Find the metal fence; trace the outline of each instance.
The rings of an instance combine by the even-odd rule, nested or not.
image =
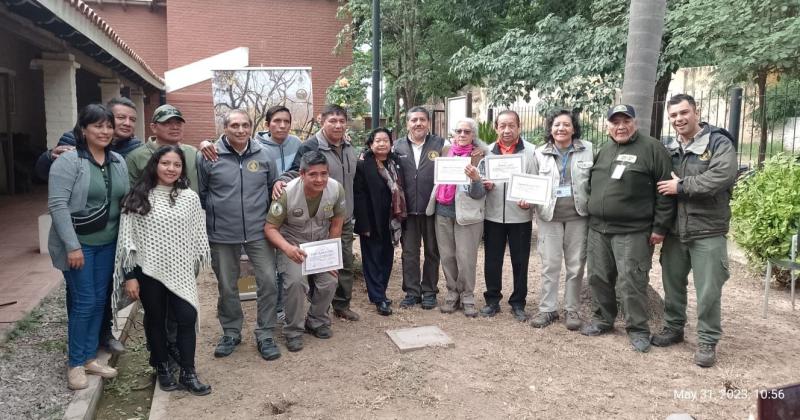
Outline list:
[[[779,84],[768,88],[764,96],[759,95],[754,87],[734,88],[727,92],[708,91],[686,92],[694,97],[701,115],[701,120],[716,126],[728,129],[735,138],[740,166],[744,168],[754,167],[764,159],[781,152],[800,155],[800,83],[792,84]],[[512,107],[520,116],[523,136],[527,140],[537,144],[544,142],[545,122],[545,113],[535,107],[529,107]],[[605,126],[605,114],[583,112],[578,115],[582,130],[582,138],[599,146],[609,141]],[[661,116],[656,114],[649,133],[658,138],[675,137],[675,132],[669,121],[666,108],[668,99],[658,97],[654,109],[660,110]],[[489,111],[489,118],[498,113],[498,108]],[[763,138],[765,148],[760,152],[760,145]],[[668,94],[666,98],[671,97],[675,93]]]

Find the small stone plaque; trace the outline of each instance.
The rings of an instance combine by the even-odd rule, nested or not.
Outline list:
[[[454,347],[454,343],[447,334],[438,327],[434,326],[419,327],[391,330],[387,330],[386,333],[402,353],[429,347]]]

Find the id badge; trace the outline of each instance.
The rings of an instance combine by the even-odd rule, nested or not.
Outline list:
[[[560,186],[556,188],[556,197],[558,198],[567,197],[571,197],[572,195],[571,188],[570,184],[565,186]]]
[[[625,165],[617,165],[614,170],[611,176],[612,179],[621,179],[623,173],[625,169]]]

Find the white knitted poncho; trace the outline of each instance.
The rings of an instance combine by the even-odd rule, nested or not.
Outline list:
[[[144,216],[133,213],[121,213],[115,261],[114,282],[114,292],[112,296],[112,308],[115,313],[124,306],[124,302],[129,300],[124,290],[124,273],[132,271],[137,264],[146,275],[158,280],[177,296],[189,303],[198,311],[198,299],[196,277],[197,273],[210,262],[210,251],[205,225],[205,214],[201,207],[199,198],[195,192],[189,189],[180,189],[173,207],[169,198],[171,187],[157,186],[150,193],[151,212]]]

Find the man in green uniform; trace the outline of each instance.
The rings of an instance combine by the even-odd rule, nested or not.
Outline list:
[[[634,109],[629,105],[617,105],[609,110],[607,128],[611,141],[601,148],[591,170],[590,184],[591,190],[588,207],[590,217],[587,244],[587,265],[593,301],[592,320],[581,329],[581,333],[588,336],[600,335],[613,329],[619,302],[624,312],[628,336],[635,350],[646,353],[650,348],[650,334],[647,311],[647,289],[654,245],[662,242],[674,218],[675,208],[673,199],[657,193],[656,182],[671,179],[671,160],[661,143],[637,130]]]

